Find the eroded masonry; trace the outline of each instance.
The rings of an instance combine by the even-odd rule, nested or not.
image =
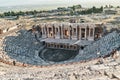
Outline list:
[[[72,50],[82,49],[86,46],[90,44],[92,42],[100,38],[104,33],[104,29],[103,31],[104,25],[105,24],[97,23],[40,23],[42,24],[35,25],[33,26],[32,31],[34,32],[37,39],[38,40],[44,43],[47,48],[52,48]]]

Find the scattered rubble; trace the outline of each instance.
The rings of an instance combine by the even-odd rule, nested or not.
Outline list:
[[[120,78],[119,74],[120,68],[120,59],[119,52],[120,52],[118,48],[119,48],[120,35],[115,32],[111,33],[110,34],[95,42],[91,45],[92,48],[89,47],[91,46],[86,47],[83,51],[85,52],[79,54],[73,59],[69,61],[60,62],[59,66],[58,64],[57,66],[56,63],[52,62],[46,62],[40,58],[37,54],[40,50],[44,48],[44,46],[43,46],[36,41],[33,34],[24,30],[21,31],[17,33],[12,33],[5,37],[1,38],[0,39],[0,60],[3,59],[12,63],[13,65],[13,61],[15,61],[14,66],[9,65],[2,63],[0,63],[0,80],[11,80],[9,79],[18,80],[28,80],[26,79],[33,80],[119,80]],[[99,48],[102,47],[100,50],[102,57],[104,54],[105,53],[101,51],[105,51],[108,52],[105,54],[110,54],[110,53],[113,49],[117,49],[118,51],[116,54],[117,58],[112,56],[105,58],[103,58],[103,63],[99,64],[95,64],[97,63],[99,59],[92,60],[87,62],[85,60],[83,63],[77,62],[80,61],[99,57],[99,55],[97,55],[98,48]],[[24,66],[21,67],[17,66],[19,64],[18,63]],[[27,66],[27,64],[31,64],[34,66]],[[49,65],[51,66],[40,66],[41,65]],[[87,51],[88,49],[93,51],[91,51],[89,52]],[[68,63],[69,62],[74,62],[72,63],[66,64]],[[99,44],[99,46],[97,45],[94,44]],[[65,63],[65,64],[61,64],[61,63]],[[50,65],[52,64],[56,64],[54,65]],[[111,51],[106,51],[108,50],[110,50]],[[35,66],[38,65],[40,65],[39,66]],[[90,52],[91,52],[91,56],[90,53]]]

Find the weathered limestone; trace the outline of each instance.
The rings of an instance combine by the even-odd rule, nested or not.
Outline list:
[[[49,45],[48,46],[45,47],[52,48],[56,48],[55,45],[58,45],[56,42],[54,42],[56,39],[61,41],[66,39],[67,40],[72,40],[70,41],[74,40],[72,41],[76,40],[76,42],[83,40],[92,42],[93,40],[94,42],[94,40],[99,38],[101,36],[98,36],[98,35],[102,35],[102,31],[101,33],[94,33],[96,32],[95,30],[99,27],[100,30],[102,30],[102,26],[104,26],[100,24],[101,26],[97,26],[96,24],[92,23],[44,23],[44,26],[43,23],[39,24],[39,26],[38,25],[35,27],[33,27],[33,31],[34,30],[39,34],[37,35],[41,35],[38,33],[41,33],[42,37],[37,37],[37,40],[40,40],[40,41],[45,43]],[[83,47],[88,45],[89,43],[87,44],[86,42],[86,45],[83,45],[82,42],[79,46],[79,44],[75,44],[77,45],[77,48],[75,48],[75,50],[77,49],[82,46]],[[49,42],[50,44],[53,43],[51,44],[55,46],[52,46],[48,44],[48,43],[47,41],[46,43],[45,38],[49,39],[53,39],[52,42]],[[74,45],[70,45],[70,43],[68,44],[64,44],[64,42],[60,43],[59,43],[60,45],[65,46],[76,46]],[[45,30],[37,31],[39,30],[38,28],[39,27],[41,29],[47,28]],[[62,46],[61,48],[59,47],[57,48],[64,49]],[[94,36],[97,35],[97,36],[97,38]],[[42,38],[44,40],[41,40]],[[68,49],[70,49],[69,47]],[[45,35],[47,36],[44,36]],[[65,45],[62,45],[63,44]]]
[[[99,27],[99,28],[103,26],[101,25],[102,26],[96,26],[96,24],[86,23],[47,23],[43,25],[42,23],[38,25],[40,26],[39,27],[42,29],[43,29],[45,30],[41,30],[43,36],[44,34],[47,35],[46,38],[51,38],[64,39],[71,39],[76,40],[80,39],[81,41],[82,37],[80,36],[84,36],[84,38],[82,39],[94,40],[95,34],[96,34],[95,31],[96,28]],[[81,32],[81,29],[83,29],[85,30]],[[87,31],[87,28],[89,28],[89,31]],[[86,35],[89,33],[89,36]],[[80,34],[83,33],[85,34]],[[103,33],[98,33],[101,34]],[[57,27],[57,31],[56,30]],[[57,32],[57,34],[55,33]],[[44,29],[45,28],[47,29]],[[90,30],[91,29],[93,30]],[[59,35],[59,38],[58,37]]]
[[[119,72],[117,71],[113,73],[112,72],[112,76],[118,79],[119,80],[120,80],[120,70]]]

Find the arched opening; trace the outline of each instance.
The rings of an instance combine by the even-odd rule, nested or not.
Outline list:
[[[4,33],[3,32],[0,28],[0,34]]]

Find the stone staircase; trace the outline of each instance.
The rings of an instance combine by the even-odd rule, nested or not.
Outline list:
[[[85,47],[83,51],[79,51],[79,55],[77,56],[78,60],[81,60],[81,58],[84,58],[85,60],[95,58],[102,56],[108,55],[115,50],[117,50],[120,46],[120,34],[115,31],[111,33],[110,33],[107,35],[98,40],[93,43],[92,43],[86,47]],[[100,54],[97,54],[98,53]]]

